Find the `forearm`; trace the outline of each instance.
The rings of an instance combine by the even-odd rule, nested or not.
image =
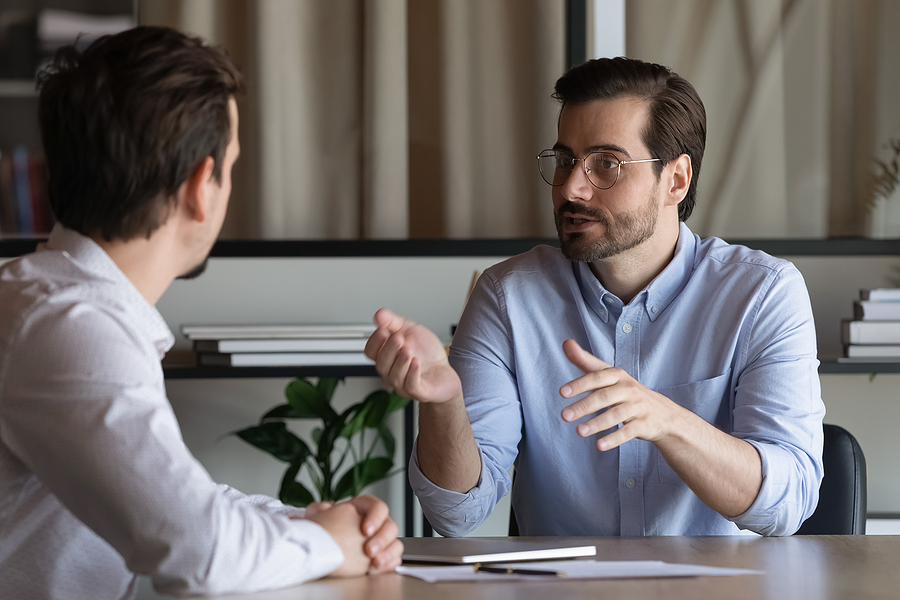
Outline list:
[[[759,493],[762,483],[762,461],[755,447],[747,442],[729,435],[687,410],[681,409],[672,434],[656,442],[657,447],[669,465],[706,505],[728,518],[745,513],[753,503]]]
[[[462,397],[461,396],[447,402],[435,404],[419,403],[419,433],[417,445],[417,458],[422,473],[434,484],[444,489],[464,493],[477,486],[481,473],[481,461],[480,454]]]

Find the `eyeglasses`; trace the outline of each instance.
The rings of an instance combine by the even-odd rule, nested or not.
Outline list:
[[[577,161],[582,161],[585,174],[592,185],[597,188],[603,190],[613,187],[617,181],[622,165],[634,163],[655,162],[661,160],[657,158],[625,161],[621,161],[612,154],[607,152],[591,152],[582,159],[575,158],[563,150],[549,149],[542,151],[537,157],[540,173],[545,182],[554,187],[563,185],[572,172]]]

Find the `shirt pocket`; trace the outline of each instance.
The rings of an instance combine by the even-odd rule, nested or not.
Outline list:
[[[690,383],[657,389],[656,391],[727,433],[731,419],[729,398],[730,394],[731,368],[724,373],[712,378]],[[674,485],[683,484],[681,478],[666,462],[654,444],[651,449],[656,458],[658,477],[660,482]]]

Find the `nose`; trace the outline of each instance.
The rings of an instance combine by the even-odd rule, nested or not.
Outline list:
[[[588,202],[592,197],[594,188],[586,175],[584,159],[577,158],[575,165],[563,184],[559,187],[560,193],[565,200],[576,202]],[[576,164],[580,161],[581,164]]]

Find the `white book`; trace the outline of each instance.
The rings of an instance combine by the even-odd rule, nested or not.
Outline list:
[[[198,354],[199,365],[206,366],[230,366],[234,367],[251,366],[329,366],[375,365],[372,361],[361,352],[299,353],[269,353]]]
[[[877,288],[873,289],[860,289],[860,299],[865,300],[881,302],[900,302],[900,288]]]
[[[895,302],[864,300],[854,301],[854,319],[869,321],[878,320],[882,321],[887,320],[900,320],[900,302]]]
[[[253,353],[276,352],[362,352],[369,338],[363,337],[350,337],[346,338],[307,338],[297,339],[293,338],[275,339],[242,339],[200,340],[193,342],[195,352],[220,353]]]
[[[900,344],[900,320],[894,321],[866,321],[856,320],[852,321],[844,320],[842,324],[842,340],[844,344]]]
[[[900,359],[900,344],[894,344],[862,345],[857,344],[853,345],[847,345],[845,349],[846,358],[891,358]]]
[[[265,339],[356,338],[367,338],[375,331],[375,325],[367,323],[355,324],[308,324],[242,325],[185,325],[181,327],[182,334],[192,341],[203,340]]]

